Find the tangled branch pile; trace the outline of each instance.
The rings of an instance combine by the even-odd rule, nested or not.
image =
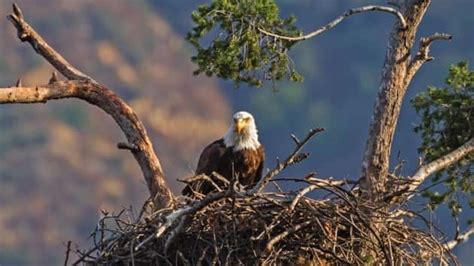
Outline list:
[[[136,219],[130,216],[126,222],[122,214],[117,216],[109,215],[103,217],[94,233],[94,247],[87,252],[78,252],[81,257],[77,262],[87,262],[102,264],[122,263],[126,264],[154,262],[158,265],[229,265],[242,264],[287,265],[296,263],[300,265],[331,265],[380,263],[387,264],[417,264],[431,262],[435,259],[447,263],[456,262],[450,252],[442,243],[442,235],[433,229],[433,224],[417,213],[400,207],[392,212],[387,204],[376,204],[363,200],[357,184],[351,181],[338,181],[330,179],[320,179],[311,174],[303,179],[274,178],[280,171],[306,157],[300,150],[317,131],[313,130],[301,143],[294,137],[297,147],[284,163],[280,163],[264,177],[260,185],[272,184],[277,192],[262,192],[259,186],[248,192],[238,192],[232,184],[227,189],[210,194],[200,199],[178,198],[175,207],[141,215]],[[301,187],[294,191],[282,191],[279,185],[289,182]]]

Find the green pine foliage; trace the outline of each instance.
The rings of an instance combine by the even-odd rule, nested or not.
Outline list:
[[[246,83],[252,86],[260,87],[267,81],[275,82],[286,78],[295,81],[302,81],[302,76],[296,71],[288,52],[289,48],[296,42],[281,40],[264,34],[258,29],[263,29],[273,33],[285,36],[297,36],[302,33],[294,26],[295,18],[291,17],[287,19],[280,19],[279,9],[273,0],[214,0],[211,4],[199,6],[197,10],[192,13],[192,18],[196,26],[188,33],[187,40],[197,49],[197,54],[192,57],[192,61],[197,64],[198,68],[193,74],[204,74],[232,80],[237,87],[242,83]],[[214,38],[210,41],[204,37],[207,36]]]
[[[412,104],[422,119],[421,123],[415,127],[415,131],[422,135],[422,144],[419,150],[428,162],[435,160],[447,154],[462,145],[474,136],[474,71],[470,70],[467,62],[461,62],[450,67],[448,77],[446,81],[447,87],[443,88],[429,87],[427,91],[419,94],[412,100]],[[467,196],[469,200],[469,207],[474,209],[474,182],[473,169],[474,155],[471,154],[445,170],[436,174],[431,181],[435,183],[445,183],[444,188],[436,191],[431,189],[424,192],[424,196],[428,198],[430,207],[434,208],[442,203],[446,203],[454,216],[458,216],[462,209],[460,202],[460,196]]]

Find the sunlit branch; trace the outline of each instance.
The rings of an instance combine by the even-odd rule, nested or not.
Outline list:
[[[419,49],[416,55],[412,60],[409,65],[407,71],[407,78],[410,79],[412,78],[424,63],[430,61],[434,59],[430,54],[430,48],[431,44],[435,41],[442,40],[451,40],[452,38],[451,34],[441,33],[436,33],[428,37],[424,37],[420,39]]]
[[[66,77],[71,80],[89,80],[95,83],[98,83],[96,81],[73,66],[62,56],[56,51],[26,22],[24,18],[21,10],[17,4],[13,4],[13,13],[7,16],[7,17],[15,27],[17,30],[17,36],[22,42],[26,42],[30,43],[34,50],[43,57],[62,74]]]
[[[397,17],[400,22],[402,28],[406,28],[406,21],[404,17],[401,12],[394,8],[390,7],[382,6],[371,5],[369,6],[365,6],[351,9],[347,11],[342,15],[338,17],[332,21],[316,30],[308,34],[301,36],[294,37],[288,36],[284,36],[273,33],[266,30],[262,28],[259,28],[259,31],[267,35],[280,39],[291,41],[300,41],[309,39],[321,34],[333,28],[340,23],[349,16],[361,13],[377,11],[390,13]]]
[[[463,233],[459,234],[456,238],[444,244],[444,247],[449,250],[451,250],[457,246],[457,245],[466,241],[472,236],[470,235],[474,235],[474,226],[468,229]]]

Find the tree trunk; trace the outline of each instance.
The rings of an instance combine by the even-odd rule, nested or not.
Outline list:
[[[394,27],[391,33],[384,63],[379,90],[375,104],[373,116],[369,129],[369,135],[367,141],[362,167],[362,175],[361,186],[363,190],[371,199],[375,200],[383,195],[386,190],[387,179],[392,142],[404,96],[412,76],[407,75],[410,61],[410,52],[414,43],[417,29],[430,3],[430,0],[411,0],[401,5],[401,10],[406,20],[407,24],[406,28],[402,27],[399,21],[395,22]]]

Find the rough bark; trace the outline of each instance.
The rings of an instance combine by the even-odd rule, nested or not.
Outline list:
[[[165,179],[160,162],[154,151],[153,146],[141,121],[130,106],[111,90],[98,83],[90,77],[74,67],[50,46],[46,42],[24,19],[21,11],[15,3],[12,12],[8,17],[17,30],[19,39],[23,42],[30,43],[34,50],[49,62],[62,74],[71,81],[58,82],[54,73],[49,85],[34,87],[21,87],[21,82],[17,82],[17,87],[5,88],[0,88],[0,104],[33,103],[43,103],[49,100],[68,98],[78,98],[97,106],[113,117],[125,135],[128,142],[119,144],[118,148],[131,150],[142,171],[156,209],[168,207],[173,204],[173,195]]]
[[[410,61],[410,51],[413,46],[418,26],[422,19],[430,3],[430,0],[410,0],[401,5],[401,10],[406,21],[406,28],[402,27],[399,21],[396,22],[391,33],[383,67],[381,80],[370,127],[362,167],[362,174],[361,187],[373,200],[381,196],[385,191],[388,178],[389,163],[393,139],[403,99],[407,88],[411,80],[408,76],[408,72]]]
[[[430,36],[420,39],[419,49],[415,57],[411,61],[408,67],[407,72],[407,81],[411,81],[414,76],[418,71],[423,64],[434,59],[429,53],[431,44],[435,41],[440,40],[451,40],[452,36],[448,34],[444,33],[436,33]]]

